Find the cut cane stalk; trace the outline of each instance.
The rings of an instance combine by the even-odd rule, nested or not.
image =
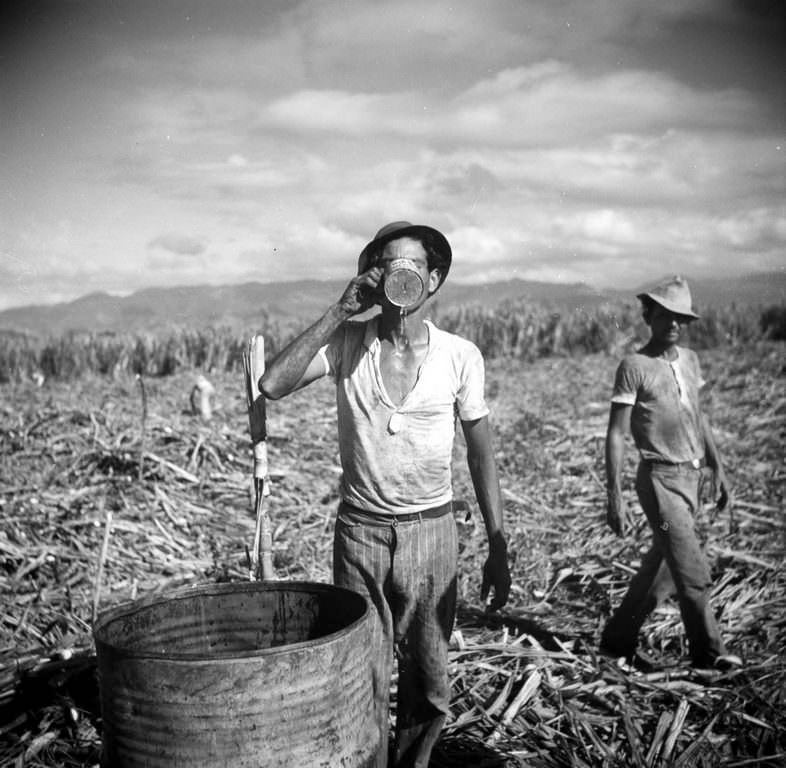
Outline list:
[[[243,356],[250,435],[252,440],[254,462],[253,477],[255,496],[256,523],[249,572],[249,580],[269,580],[275,578],[272,561],[272,531],[265,503],[265,497],[269,495],[268,467],[266,437],[266,407],[264,395],[259,392],[258,382],[265,370],[264,345],[264,337],[255,334],[251,339]]]

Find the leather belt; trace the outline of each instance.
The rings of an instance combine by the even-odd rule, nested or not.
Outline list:
[[[395,525],[429,519],[436,519],[444,516],[452,512],[453,502],[449,501],[436,507],[426,509],[419,512],[396,514],[383,514],[361,509],[343,500],[340,505],[347,511],[355,515],[365,518],[371,523],[381,525]]]
[[[683,462],[672,462],[664,460],[652,459],[645,459],[644,461],[648,464],[654,466],[665,466],[683,468],[690,468],[698,470],[707,466],[706,458],[703,457],[699,459],[695,459]]]

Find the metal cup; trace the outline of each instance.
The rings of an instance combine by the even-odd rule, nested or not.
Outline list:
[[[413,261],[406,258],[399,258],[386,263],[383,290],[388,300],[395,306],[405,308],[415,305],[421,298],[425,290],[425,285]]]

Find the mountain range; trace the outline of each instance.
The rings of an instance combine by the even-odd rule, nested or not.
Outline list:
[[[50,305],[33,305],[0,310],[0,331],[46,335],[54,335],[67,331],[143,331],[174,325],[198,328],[224,326],[243,328],[254,327],[264,312],[270,317],[315,319],[330,303],[338,298],[347,284],[343,281],[310,281],[264,283],[251,282],[237,285],[148,288],[123,297],[101,292],[89,294],[72,301]],[[631,298],[640,290],[598,290],[584,283],[562,284],[511,279],[510,281],[481,284],[445,283],[435,300],[439,310],[466,304],[480,304],[492,308],[503,301],[524,298],[563,312]],[[731,280],[689,280],[697,308],[730,304],[764,306],[786,302],[786,270],[776,272],[752,274]]]

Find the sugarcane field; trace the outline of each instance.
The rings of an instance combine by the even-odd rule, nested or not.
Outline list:
[[[638,458],[629,437],[622,488],[633,513],[632,531],[618,538],[605,523],[604,446],[614,372],[621,356],[636,344],[636,335],[600,319],[576,328],[523,322],[514,308],[493,313],[466,309],[444,318],[445,326],[476,341],[486,359],[486,396],[503,499],[512,584],[509,602],[499,611],[487,611],[479,596],[487,542],[467,466],[464,441],[458,429],[453,458],[454,513],[459,533],[458,615],[450,641],[451,713],[431,758],[431,768],[484,767],[773,767],[786,765],[786,544],[784,440],[786,436],[786,356],[777,334],[763,333],[755,312],[715,313],[693,338],[707,383],[703,402],[733,490],[729,508],[718,511],[707,490],[696,523],[713,572],[712,603],[725,643],[743,664],[722,671],[689,666],[679,606],[669,599],[646,622],[639,642],[657,665],[647,672],[598,653],[599,631],[620,600],[651,538],[633,486]],[[267,355],[274,354],[293,329],[269,326],[224,336],[212,333],[214,355],[161,363],[167,338],[136,340],[136,346],[74,338],[38,348],[4,348],[0,411],[0,765],[16,768],[99,766],[103,729],[93,626],[105,610],[199,585],[247,584],[259,577],[257,514],[261,486],[254,475],[254,442],[266,441],[264,504],[270,531],[272,582],[328,584],[340,475],[334,385],[329,378],[266,406],[266,429],[251,439],[242,353],[253,333],[267,334]],[[632,330],[638,309],[632,305],[625,316]],[[393,675],[391,716],[395,715],[397,679]]]

